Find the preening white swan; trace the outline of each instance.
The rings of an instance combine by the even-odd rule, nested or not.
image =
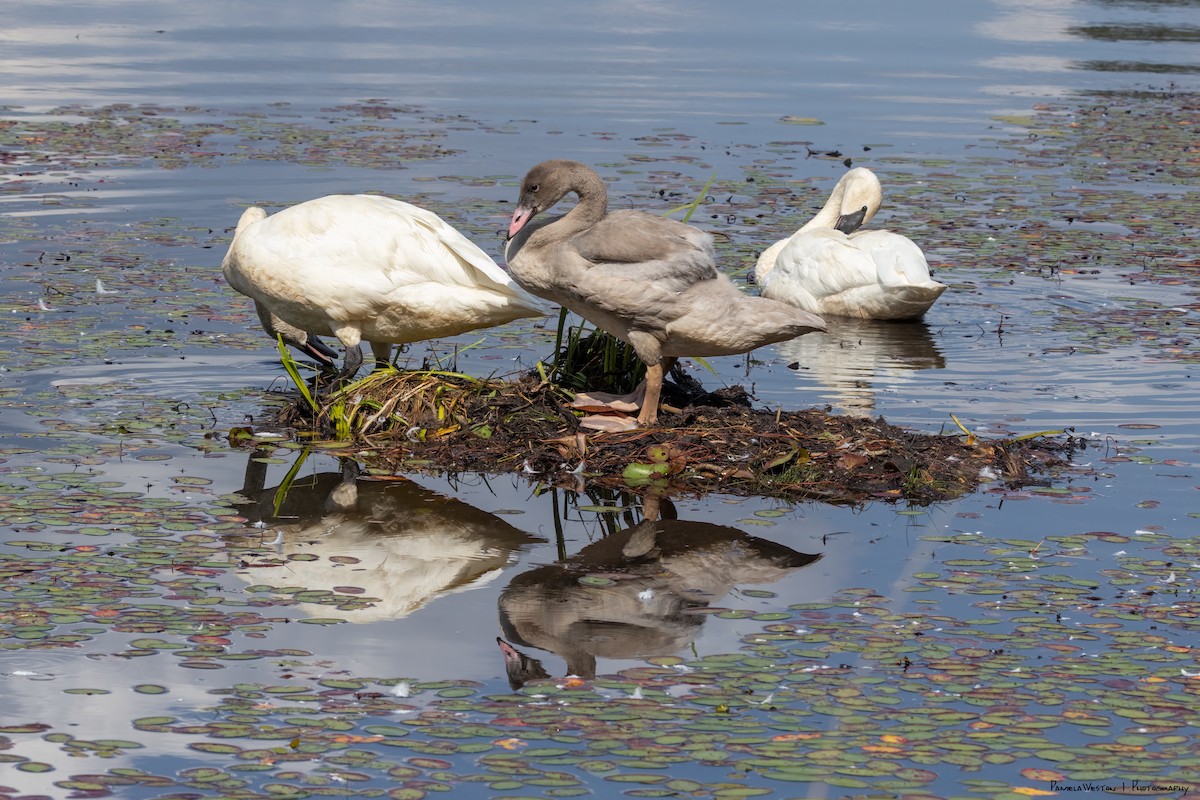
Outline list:
[[[472,330],[547,313],[541,302],[519,287],[486,253],[434,213],[402,201],[376,195],[332,195],[304,202],[269,216],[259,207],[246,209],[221,267],[230,286],[253,299],[265,330],[328,365],[335,354],[315,336],[334,335],[347,348],[339,378],[351,378],[362,364],[360,341],[368,341],[378,363],[388,363],[392,345],[456,335]]]
[[[821,318],[786,304],[744,294],[716,268],[711,236],[689,225],[641,211],[627,210],[608,212],[606,187],[597,173],[579,162],[551,159],[532,168],[522,182],[517,208],[512,216],[505,253],[513,277],[527,290],[560,304],[631,345],[647,366],[645,397],[637,420],[642,426],[656,422],[663,377],[677,357],[739,354],[825,327]],[[552,207],[568,193],[577,193],[580,202],[566,214],[539,225],[528,224],[535,215]]]
[[[841,178],[821,211],[793,235],[769,247],[759,258],[754,272],[762,295],[824,315],[880,319],[914,319],[923,315],[947,287],[931,279],[928,264],[920,248],[905,236],[887,231],[857,231],[860,226],[872,218],[882,202],[882,188],[875,174],[866,168],[853,168]]]

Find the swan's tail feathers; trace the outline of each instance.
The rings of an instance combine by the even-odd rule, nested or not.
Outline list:
[[[937,299],[948,288],[943,284],[931,280],[927,282],[913,287],[914,291],[914,296],[923,299],[928,299],[930,303]]]
[[[487,286],[508,298],[508,307],[521,312],[519,316],[526,317],[544,316],[550,313],[550,304],[528,292],[515,281],[507,269],[498,264],[465,235],[433,213],[414,206],[413,219],[436,236],[443,246],[456,257],[469,276],[472,284]]]
[[[243,213],[239,219],[235,232],[235,236],[251,225],[264,219],[267,217],[265,210],[260,207],[249,207]]]
[[[810,333],[826,331],[827,327],[823,318],[816,314],[789,304],[763,297],[745,296],[743,301],[727,309],[721,320],[722,324],[727,330],[725,335],[732,341],[741,338],[729,332],[730,328],[744,331],[745,343],[754,342],[748,349],[794,338]],[[747,350],[731,350],[728,352],[744,352]]]
[[[804,310],[792,307],[790,308],[793,327],[800,331],[794,335],[801,335],[812,332],[822,332],[826,330],[827,326],[824,319],[818,315]]]
[[[526,312],[525,316],[532,317],[547,316],[550,312],[550,303],[531,294],[518,285],[514,282],[512,286],[515,296],[514,305],[522,309]]]
[[[889,303],[890,316],[880,316],[880,318],[903,319],[917,319],[924,315],[945,290],[946,285],[930,280],[921,284],[911,285],[890,290],[892,303]]]

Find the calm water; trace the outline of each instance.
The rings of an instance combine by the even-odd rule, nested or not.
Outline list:
[[[708,177],[687,159],[702,156],[733,172],[772,142],[809,140],[818,148],[957,162],[1013,129],[1005,120],[1080,91],[1200,84],[1200,4],[1182,2],[875,2],[839,5],[620,2],[567,10],[552,3],[301,3],[8,2],[0,40],[2,119],[24,124],[117,103],[162,105],[164,115],[200,121],[249,114],[336,131],[349,115],[329,110],[373,99],[408,108],[447,150],[443,157],[382,165],[276,157],[159,167],[139,161],[48,169],[4,161],[0,277],[8,296],[3,310],[18,327],[40,300],[77,320],[81,338],[138,324],[162,330],[159,300],[193,337],[238,337],[248,328],[242,302],[214,280],[227,233],[245,201],[282,205],[326,193],[371,190],[425,198],[495,254],[515,175],[550,155],[609,165],[649,150],[639,137],[660,137],[651,152],[688,177]],[[637,513],[597,513],[593,506],[628,503],[626,498],[564,498],[521,476],[360,484],[357,509],[329,516],[324,502],[342,480],[336,460],[312,453],[300,467],[307,507],[276,510],[270,492],[297,461],[286,452],[260,470],[245,451],[198,447],[204,436],[264,414],[256,394],[278,380],[280,369],[267,339],[231,350],[190,347],[185,336],[115,349],[110,358],[56,344],[34,357],[15,329],[6,332],[3,439],[11,475],[79,470],[55,453],[82,442],[88,474],[210,515],[243,488],[266,491],[241,536],[262,538],[264,555],[307,553],[286,570],[248,563],[214,577],[224,594],[241,597],[249,586],[362,587],[387,603],[345,613],[305,602],[277,613],[295,618],[339,616],[352,624],[277,626],[260,646],[311,650],[316,670],[419,680],[462,678],[503,686],[503,666],[494,642],[504,618],[517,627],[544,567],[635,521]],[[678,502],[679,519],[712,536],[714,553],[740,552],[725,584],[709,587],[712,605],[764,609],[823,598],[850,585],[897,597],[939,554],[922,533],[968,529],[1034,541],[1049,534],[1150,529],[1194,535],[1197,386],[1192,365],[1154,358],[1135,344],[1093,353],[1058,347],[1045,316],[1062,307],[1099,313],[1119,302],[1182,303],[1195,288],[1131,287],[1111,275],[1063,286],[1029,273],[945,295],[925,322],[902,330],[850,324],[760,353],[747,375],[740,359],[718,359],[722,382],[751,382],[760,401],[794,407],[828,404],[840,413],[879,416],[928,431],[949,428],[951,412],[978,433],[1022,433],[1068,425],[1098,444],[1081,461],[1136,447],[1144,462],[1109,465],[1077,505],[983,492],[924,510],[875,505],[860,509],[717,496]],[[129,738],[129,718],[201,708],[209,690],[241,680],[272,682],[279,670],[263,661],[212,672],[184,670],[168,656],[126,661],[106,657],[137,636],[113,633],[73,650],[0,651],[5,724],[37,718],[89,738]],[[105,280],[114,295],[80,300],[105,258],[79,266],[72,295],[56,294],[38,272],[46,257],[89,245],[78,236],[90,226],[127,231],[105,257],[179,267],[181,284],[149,288],[130,276]],[[633,640],[599,660],[601,673],[635,664],[649,651],[729,652],[761,623],[699,616],[684,625],[665,608],[656,643]],[[546,352],[549,333],[518,328],[488,333],[488,346],[463,354],[458,368],[482,374],[528,364]],[[184,404],[178,429],[145,431],[140,444],[102,424],[156,404]],[[61,702],[66,687],[162,683],[171,691],[153,698],[120,693]],[[111,397],[55,407],[49,425],[39,407],[76,386],[114,386]],[[3,538],[91,544],[67,526],[30,532],[14,522]],[[842,168],[836,160],[792,160],[793,178],[828,183]],[[822,558],[781,568],[749,536]],[[30,736],[20,754],[55,763],[58,746]],[[47,791],[52,775],[1,778],[25,791]],[[217,310],[178,318],[191,290]],[[946,282],[966,281],[969,273],[930,253]],[[528,648],[557,676],[567,670],[563,655]],[[113,761],[79,759],[71,771],[110,770]],[[197,757],[172,740],[154,756]],[[159,461],[112,451],[118,439]],[[238,306],[238,318],[222,319],[219,303]],[[683,595],[681,587],[654,585],[660,596]],[[460,176],[503,176],[476,186]],[[119,530],[96,542],[129,542]]]

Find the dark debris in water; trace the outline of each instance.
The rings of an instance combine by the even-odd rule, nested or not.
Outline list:
[[[356,434],[355,451],[369,448],[371,467],[395,471],[432,469],[443,472],[521,472],[546,483],[572,488],[582,483],[614,487],[646,487],[676,494],[722,493],[852,503],[874,500],[902,500],[923,505],[963,494],[987,481],[1000,479],[1013,487],[1045,480],[1086,444],[1069,434],[985,441],[965,431],[960,435],[926,435],[876,420],[837,416],[822,410],[754,409],[740,386],[699,397],[690,405],[661,413],[658,427],[618,432],[581,431],[577,413],[566,406],[567,396],[551,384],[531,376],[515,380],[480,380],[442,373],[383,370],[323,399],[316,415],[301,398],[283,409],[277,423],[294,428],[313,428],[330,437]]]

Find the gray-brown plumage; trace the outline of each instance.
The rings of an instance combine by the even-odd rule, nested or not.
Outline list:
[[[820,317],[783,303],[744,294],[716,267],[712,239],[707,233],[684,223],[636,210],[607,211],[607,191],[599,175],[582,163],[553,159],[534,166],[524,178],[517,207],[511,220],[505,253],[513,278],[528,291],[556,302],[631,345],[647,366],[646,394],[637,422],[643,425],[656,423],[662,379],[677,357],[741,354],[761,346],[826,328]],[[573,192],[580,200],[566,215],[531,225],[531,220]]]
[[[498,639],[511,685],[516,689],[527,680],[548,676],[540,661],[515,649],[512,645],[529,646],[557,654],[565,660],[568,673],[588,679],[596,677],[597,658],[625,659],[672,655],[688,648],[708,617],[697,612],[717,602],[739,584],[770,584],[820,559],[820,554],[804,554],[782,544],[751,536],[735,528],[703,522],[666,519],[648,520],[590,543],[577,554],[556,563],[533,568],[514,577],[498,597],[501,629],[512,646]],[[605,581],[589,580],[604,575]]]

